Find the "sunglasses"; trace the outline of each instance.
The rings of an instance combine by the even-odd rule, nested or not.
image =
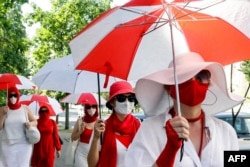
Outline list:
[[[196,80],[201,83],[205,84],[210,82],[211,77],[211,73],[207,70],[203,70],[201,71],[194,77],[195,79]]]
[[[16,97],[19,95],[15,94],[11,94],[10,93],[9,98]]]
[[[127,96],[125,95],[118,95],[116,96],[116,100],[119,102],[125,102],[127,98],[129,102],[135,102],[136,98],[134,94],[132,94]]]
[[[86,105],[85,107],[86,109],[97,108],[97,105]]]
[[[43,109],[38,112],[40,113],[44,113],[49,111],[47,109]]]

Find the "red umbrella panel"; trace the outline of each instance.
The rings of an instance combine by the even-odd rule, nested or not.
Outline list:
[[[198,8],[196,4],[194,8],[191,6],[197,2],[186,1],[183,4],[182,1],[174,1],[170,3],[160,0],[132,0],[123,6],[113,8],[102,15],[92,22],[70,41],[70,46],[76,69],[87,70],[121,78],[127,80],[136,80],[157,71],[165,69],[173,58],[178,55],[189,51],[196,52],[203,56],[206,61],[215,61],[225,65],[240,61],[250,59],[250,41],[248,37],[235,27],[223,19],[202,13],[202,9],[206,9],[207,7]]]
[[[20,103],[28,105],[35,115],[37,116],[39,115],[38,113],[41,106],[47,106],[50,112],[50,115],[53,116],[54,116],[62,112],[63,112],[63,110],[60,104],[56,99],[46,96],[41,95],[37,95],[33,94],[34,95],[22,95],[20,98]]]
[[[19,89],[32,89],[36,88],[36,86],[32,81],[25,77],[20,75],[9,73],[2,73],[4,74],[0,74],[0,89],[6,89],[13,86],[17,87]]]

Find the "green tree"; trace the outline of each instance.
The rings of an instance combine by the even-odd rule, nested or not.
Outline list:
[[[47,62],[52,59],[65,56],[70,54],[70,49],[68,44],[71,39],[83,28],[87,25],[95,18],[108,9],[109,9],[110,3],[109,1],[80,0],[79,0],[52,0],[52,9],[49,11],[45,11],[40,8],[34,4],[32,4],[34,11],[33,13],[29,14],[25,17],[25,22],[30,26],[39,23],[41,28],[38,28],[35,37],[32,39],[33,45],[31,52],[33,56],[34,60],[33,64],[31,65],[35,73]]]
[[[247,100],[249,100],[248,94],[250,87],[250,62],[248,59],[247,61],[243,61],[240,65],[240,67],[239,71],[240,71],[244,74],[246,79],[248,82],[248,86],[244,95],[244,98]],[[241,110],[241,109],[244,104],[244,103],[245,102],[241,103],[237,111],[235,113],[233,109],[232,110],[232,119],[233,117],[232,124],[235,129],[235,125],[236,119],[238,115]],[[233,67],[231,65],[231,75],[230,82],[231,82],[230,89],[232,93],[233,90],[232,86],[232,82],[233,74],[232,76],[233,71]]]
[[[21,5],[27,2],[27,0],[1,0],[0,3],[0,60],[0,73],[13,73],[22,75],[29,76],[28,62],[25,56],[29,46],[29,41],[26,37],[26,33],[25,28],[22,22],[22,16]],[[5,102],[6,93],[4,91],[0,91],[0,105],[3,105]]]
[[[70,54],[70,49],[68,44],[71,39],[83,28],[87,25],[94,19],[102,13],[110,8],[110,0],[51,0],[52,6],[51,11],[45,11],[43,10],[35,4],[31,4],[34,11],[31,13],[25,16],[25,21],[27,25],[31,26],[38,23],[41,25],[37,30],[35,36],[32,40],[32,46],[30,51],[32,55],[33,61],[30,61],[30,67],[32,67],[32,71],[33,75],[47,62],[52,59],[65,56]],[[63,93],[55,93],[51,91],[45,93],[54,97],[59,100],[67,94]],[[66,108],[66,119],[65,129],[69,128],[68,116],[69,112],[68,111],[67,104],[65,104]]]

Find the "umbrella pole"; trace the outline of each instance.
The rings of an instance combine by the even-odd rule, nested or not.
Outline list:
[[[178,116],[181,116],[180,104],[179,91],[178,85],[179,81],[178,83],[178,78],[176,74],[176,68],[175,57],[174,42],[172,26],[172,21],[171,10],[169,13],[170,18],[169,16],[169,24],[170,28],[171,40],[172,51],[173,63],[174,76],[175,86],[176,95],[177,107],[177,112]]]
[[[173,66],[174,72],[175,88],[176,92],[177,108],[177,112],[178,116],[181,116],[180,102],[179,93],[178,83],[178,78],[176,74],[176,68],[175,57],[174,42],[173,34],[172,25],[172,18],[171,13],[172,13],[170,10],[169,15],[169,22],[171,37],[172,54],[173,58]],[[180,152],[180,161],[182,161],[184,150],[184,141],[182,138],[182,144]]]
[[[98,101],[99,113],[99,117],[101,120],[101,99],[100,95],[101,97],[100,90],[100,78],[99,73],[97,73],[97,77],[98,87]]]
[[[98,72],[97,74],[98,88],[98,99],[99,103],[98,101],[99,111],[99,119],[101,119],[101,96],[100,92],[101,94],[100,89],[100,77]],[[103,136],[102,135],[104,134],[101,134],[100,137],[100,144],[102,145]]]

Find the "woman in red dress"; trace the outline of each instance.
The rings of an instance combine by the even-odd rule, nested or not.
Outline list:
[[[62,147],[60,141],[57,126],[55,121],[51,119],[50,118],[50,114],[49,109],[45,106],[41,106],[39,110],[39,115],[38,124],[37,126],[41,134],[41,136],[40,141],[36,144],[34,146],[31,162],[31,166],[34,167],[54,167],[55,156],[55,152],[56,150],[56,155],[58,159],[61,155],[60,151]]]

